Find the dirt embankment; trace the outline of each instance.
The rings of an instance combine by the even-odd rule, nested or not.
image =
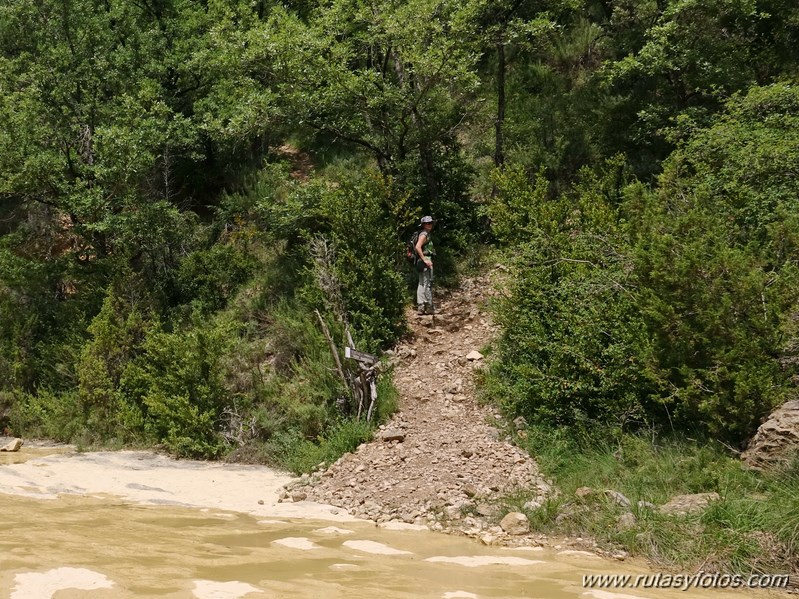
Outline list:
[[[550,491],[550,485],[540,475],[535,461],[525,452],[503,439],[498,424],[499,414],[476,403],[474,389],[474,372],[484,363],[479,351],[494,337],[496,330],[485,310],[485,305],[493,291],[487,278],[465,280],[459,289],[438,298],[437,315],[433,317],[408,316],[413,333],[395,349],[395,382],[401,395],[399,412],[378,432],[374,441],[364,444],[354,453],[346,455],[326,469],[294,483],[283,497],[285,501],[308,499],[347,508],[353,515],[381,522],[398,521],[481,538],[486,543],[536,544],[541,539],[528,535],[508,535],[496,525],[497,503],[501,497],[519,490],[530,494],[529,501],[540,502]]]

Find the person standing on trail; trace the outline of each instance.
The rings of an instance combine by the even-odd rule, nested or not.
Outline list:
[[[434,314],[434,309],[432,295],[433,263],[432,259],[435,254],[431,237],[434,221],[431,216],[425,216],[420,220],[422,229],[419,234],[415,245],[415,249],[418,259],[416,264],[418,272],[417,303],[419,315],[430,314]]]

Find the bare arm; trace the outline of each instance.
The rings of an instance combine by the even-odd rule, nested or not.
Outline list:
[[[423,231],[419,236],[415,248],[416,252],[420,259],[428,266],[432,266],[432,261],[425,257],[423,252],[423,248],[424,242],[427,238],[427,233]]]

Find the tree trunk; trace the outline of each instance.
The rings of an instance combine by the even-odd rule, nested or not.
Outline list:
[[[429,142],[425,137],[420,127],[419,133],[420,137],[419,148],[422,174],[425,182],[425,188],[427,197],[426,199],[430,204],[434,204],[438,198],[438,185],[435,173],[435,169],[433,153]]]
[[[497,112],[495,124],[495,146],[494,161],[496,167],[500,167],[505,163],[503,126],[505,118],[506,100],[505,91],[506,60],[504,43],[500,42],[497,45]]]

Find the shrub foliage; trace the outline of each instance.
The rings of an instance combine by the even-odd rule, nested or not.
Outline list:
[[[531,183],[521,171],[508,171],[497,176],[498,195],[490,209],[495,233],[504,242],[525,249],[513,259],[515,280],[510,297],[499,303],[498,312],[504,331],[490,379],[493,390],[512,411],[557,423],[590,426],[597,421],[617,426],[667,425],[709,433],[737,443],[751,434],[761,418],[792,393],[795,368],[786,356],[799,297],[796,250],[799,183],[793,173],[799,161],[799,91],[788,85],[773,85],[733,99],[714,126],[697,130],[669,159],[654,189],[626,179],[620,161],[609,161],[598,175],[586,173],[569,192],[551,198],[543,178]]]

